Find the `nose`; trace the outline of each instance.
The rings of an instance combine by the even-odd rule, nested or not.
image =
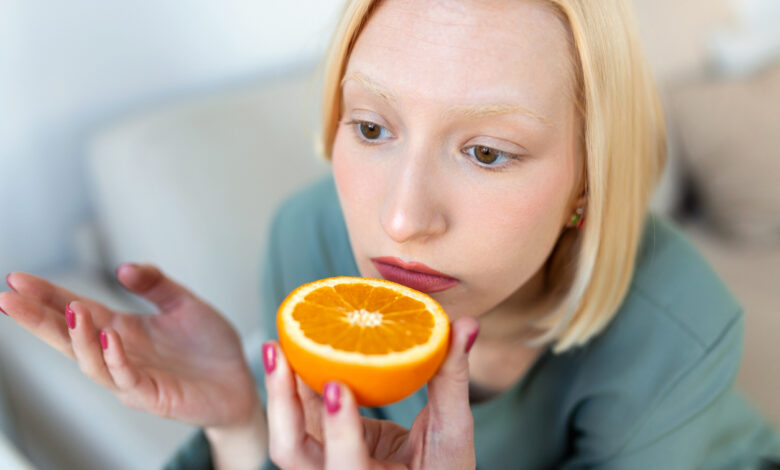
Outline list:
[[[447,228],[447,220],[442,202],[442,183],[435,159],[422,155],[408,155],[398,159],[398,164],[386,187],[386,193],[380,216],[380,221],[384,231],[391,239],[400,244],[416,240],[421,241],[443,234]]]

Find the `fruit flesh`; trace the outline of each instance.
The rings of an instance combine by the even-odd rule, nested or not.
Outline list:
[[[278,322],[280,342],[290,364],[306,384],[321,394],[325,383],[330,380],[338,380],[349,386],[361,406],[381,406],[401,400],[421,387],[435,374],[446,356],[449,339],[449,323],[439,304],[423,294],[413,291],[422,301],[381,285],[387,281],[372,285],[361,285],[366,279],[359,278],[356,284],[335,284],[302,291],[296,298],[292,293],[280,308]]]

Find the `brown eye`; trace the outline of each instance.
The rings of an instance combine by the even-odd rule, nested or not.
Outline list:
[[[488,164],[492,164],[498,159],[500,152],[497,151],[489,147],[483,146],[476,146],[474,152],[475,156],[480,163]]]
[[[382,127],[374,123],[368,122],[359,122],[359,128],[361,133],[366,139],[371,140],[375,140],[381,136],[381,131]]]

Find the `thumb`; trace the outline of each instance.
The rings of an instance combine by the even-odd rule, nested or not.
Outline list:
[[[469,423],[468,429],[473,433],[473,424],[469,401],[469,375],[468,352],[479,331],[479,321],[475,318],[469,316],[456,319],[451,325],[451,340],[448,353],[443,364],[437,373],[428,383],[428,401],[430,423],[444,433],[461,433],[465,430],[461,424]],[[459,442],[460,438],[453,441]]]
[[[140,265],[132,263],[126,263],[119,266],[116,270],[117,279],[123,287],[155,304],[163,312],[171,312],[181,305],[184,301],[193,299],[193,295],[190,291],[166,276],[156,267],[152,265]]]

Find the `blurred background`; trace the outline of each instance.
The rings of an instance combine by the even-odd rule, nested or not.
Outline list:
[[[36,0],[0,0],[0,224],[0,275],[15,271],[32,272],[119,309],[151,313],[151,306],[125,294],[114,281],[114,268],[124,261],[152,262],[223,311],[241,332],[248,354],[258,347],[258,271],[269,215],[285,195],[328,171],[314,151],[320,97],[318,67],[344,0],[303,0],[295,2],[256,0],[121,2],[115,0],[55,2]],[[670,163],[653,202],[654,209],[678,220],[746,309],[746,346],[738,383],[771,420],[780,427],[780,345],[780,104],[780,2],[776,0],[633,0],[648,57],[664,98],[670,137]],[[126,409],[111,395],[81,376],[77,366],[7,319],[0,318],[0,445],[0,468],[91,469],[159,468],[193,428]]]

